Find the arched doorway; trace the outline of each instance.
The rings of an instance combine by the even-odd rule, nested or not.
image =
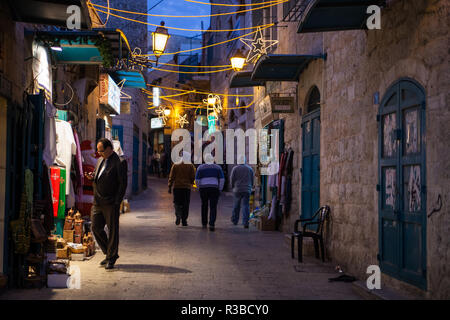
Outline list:
[[[404,79],[397,82],[388,89],[381,102],[378,120],[380,121],[379,130],[379,189],[379,257],[381,269],[385,273],[426,290],[426,209],[425,142],[425,93],[423,88],[413,80]]]
[[[317,87],[315,86],[310,89],[305,107],[305,114],[302,118],[302,158],[301,181],[301,219],[311,218],[314,213],[320,206],[320,93]]]

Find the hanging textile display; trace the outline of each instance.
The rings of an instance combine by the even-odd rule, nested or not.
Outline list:
[[[60,219],[64,219],[65,217],[66,193],[65,195],[66,185],[66,170],[63,168],[53,166],[50,169],[52,189],[53,189],[53,193],[52,197],[54,217]]]
[[[67,180],[66,176],[67,177],[66,171],[63,167],[60,170],[60,184],[59,201],[57,217],[59,219],[65,219],[66,198],[66,195],[64,191],[66,190]]]
[[[56,127],[57,141],[56,139],[57,154],[56,163],[61,166],[64,167],[67,173],[65,180],[66,189],[64,194],[68,195],[70,192],[70,170],[72,162],[72,156],[77,154],[76,153],[77,148],[71,124],[68,122],[60,120],[56,120]]]
[[[74,186],[75,186],[76,200],[76,204],[80,203],[83,192],[84,176],[83,170],[82,161],[81,149],[79,140],[78,135],[75,129],[73,129],[73,133],[75,141],[76,147],[76,164],[75,168],[76,174],[76,180]]]
[[[58,216],[59,199],[60,187],[60,168],[58,167],[51,167],[50,170],[50,174],[51,184],[53,192],[52,194],[53,212],[54,217]]]
[[[24,188],[21,196],[21,200],[19,216],[18,220],[11,221],[11,226],[14,244],[14,252],[17,254],[27,254],[29,250],[31,238],[31,217],[33,205],[33,183],[34,175],[30,169],[25,169],[25,175]]]

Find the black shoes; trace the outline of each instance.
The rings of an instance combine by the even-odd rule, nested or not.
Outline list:
[[[187,221],[183,221],[182,224],[182,226],[188,226]]]
[[[249,228],[249,225],[244,225],[244,228],[247,229]]]
[[[176,217],[176,221],[175,224],[178,225],[180,224],[181,218],[180,217]]]
[[[206,229],[207,227],[207,225],[202,225],[202,229]]]
[[[104,261],[107,261],[105,268],[105,269],[110,270],[114,268],[114,265],[118,258],[119,258],[117,255],[117,257],[110,260],[105,259]],[[103,261],[102,262],[103,264]]]
[[[214,226],[210,226],[209,229],[211,231],[215,231],[215,227]]]
[[[109,260],[105,259],[99,263],[101,264],[99,265],[103,266],[107,264],[109,262],[107,261]]]

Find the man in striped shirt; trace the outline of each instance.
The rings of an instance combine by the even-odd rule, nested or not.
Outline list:
[[[203,228],[206,228],[208,224],[208,203],[209,201],[210,212],[209,227],[211,232],[215,230],[215,224],[219,194],[223,189],[225,181],[224,175],[221,167],[212,163],[210,164],[202,164],[197,169],[195,180],[197,187],[199,188],[202,205],[201,211],[202,215],[202,222]]]

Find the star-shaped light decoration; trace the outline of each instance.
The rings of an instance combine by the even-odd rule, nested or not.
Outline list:
[[[250,50],[247,57],[246,62],[255,64],[259,59],[263,55],[267,54],[267,50],[271,47],[275,45],[280,41],[276,40],[265,40],[262,31],[260,27],[258,27],[254,39],[245,39],[241,38],[240,41],[242,41]]]
[[[158,116],[158,118],[162,119],[163,126],[164,125],[166,125],[166,121],[168,117],[166,116],[165,112],[165,108],[162,106],[159,107],[159,108],[155,110],[155,111]]]
[[[181,127],[179,128],[183,128],[185,124],[186,125],[190,123],[189,122],[187,119],[187,114],[184,114],[182,117],[180,114],[175,122]]]

